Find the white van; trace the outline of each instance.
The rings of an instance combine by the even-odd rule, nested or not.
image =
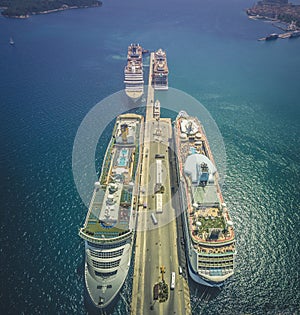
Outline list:
[[[158,223],[156,218],[153,212],[151,215],[151,218],[154,224],[156,225]]]
[[[171,285],[170,286],[171,290],[174,290],[175,286],[175,272],[172,272],[171,275]]]
[[[180,266],[178,267],[179,271],[180,276],[182,273],[182,267]]]

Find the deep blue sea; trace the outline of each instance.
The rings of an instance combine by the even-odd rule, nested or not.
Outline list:
[[[227,169],[223,193],[235,225],[238,252],[234,277],[217,293],[199,288],[191,289],[193,314],[258,314],[300,314],[300,49],[300,38],[261,42],[256,39],[278,30],[269,23],[249,20],[243,10],[253,5],[253,0],[198,0],[174,1],[105,0],[101,8],[66,11],[54,14],[34,16],[24,20],[0,18],[0,161],[1,165],[0,224],[0,314],[88,314],[84,305],[84,282],[83,277],[84,243],[78,236],[78,228],[83,224],[87,210],[76,189],[72,172],[72,156],[73,144],[78,127],[85,116],[96,103],[123,88],[123,71],[128,43],[137,42],[152,50],[161,47],[167,51],[170,74],[169,85],[190,94],[205,106],[218,125],[226,147]],[[113,314],[129,314],[124,299],[130,300],[130,281],[127,281]],[[11,35],[15,42],[14,46],[8,45]],[[106,109],[113,113],[118,104]],[[104,153],[105,146],[100,146],[99,155]]]

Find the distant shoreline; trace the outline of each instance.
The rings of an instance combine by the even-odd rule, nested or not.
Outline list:
[[[5,14],[5,12],[1,12],[1,14],[5,17],[9,18],[22,19],[26,19],[33,15],[47,14],[60,12],[62,11],[74,9],[78,9],[93,8],[102,6],[102,2],[100,1],[99,1],[96,3],[91,5],[77,6],[72,6],[64,5],[60,7],[55,9],[51,9],[43,11],[37,11],[24,14],[17,15]],[[9,8],[8,7],[0,7],[1,10],[5,10]]]
[[[294,5],[290,3],[285,4],[281,4],[264,1],[260,1],[251,8],[246,9],[246,12],[249,18],[255,20],[265,20],[290,24],[291,22],[295,22],[295,26],[298,30],[300,27],[300,5]]]

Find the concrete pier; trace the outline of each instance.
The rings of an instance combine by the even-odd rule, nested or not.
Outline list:
[[[173,133],[170,118],[165,118],[153,119],[154,90],[151,84],[154,57],[154,53],[151,53],[150,58],[149,81],[144,135],[143,156],[142,162],[140,166],[140,186],[138,198],[138,210],[135,255],[131,310],[131,314],[191,314],[189,290],[188,284],[186,279],[187,275],[179,274],[178,246],[180,246],[179,236],[177,234],[177,224],[176,212],[173,207],[171,187],[170,179],[172,178],[169,154],[170,139],[172,139]],[[154,285],[160,281],[162,276],[159,269],[163,265],[165,269],[164,279],[169,287],[169,294],[168,299],[164,302],[154,301],[153,290]],[[159,164],[162,170],[162,183],[163,187],[162,198],[162,213],[156,213],[156,196],[155,192],[156,182],[156,170],[157,164]],[[176,272],[176,282],[174,290],[170,290],[171,272]],[[152,212],[157,220],[157,225],[151,218]],[[157,163],[158,156],[161,161],[161,163]]]

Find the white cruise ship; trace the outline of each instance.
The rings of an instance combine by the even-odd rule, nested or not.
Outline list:
[[[153,88],[156,90],[168,90],[168,76],[169,72],[167,62],[166,52],[164,51],[160,48],[155,52],[154,57],[152,81]]]
[[[140,158],[139,149],[142,143],[143,121],[143,117],[135,114],[125,114],[118,117],[114,128],[112,137],[107,149],[99,181],[95,185],[84,226],[80,229],[79,234],[85,241],[85,284],[90,297],[94,305],[99,308],[107,308],[120,290],[126,278],[130,265],[135,229],[135,225],[136,219],[135,188],[138,183],[139,178],[137,171]]]
[[[177,164],[180,181],[180,194],[181,204],[183,208],[183,224],[188,265],[189,274],[194,281],[207,286],[218,287],[224,284],[225,280],[232,276],[234,272],[234,259],[236,252],[233,224],[231,220],[218,183],[218,174],[208,142],[203,128],[198,119],[190,116],[182,110],[177,117],[174,128],[177,157],[178,162]]]
[[[125,67],[124,72],[125,80],[124,78],[125,87],[125,91],[128,97],[135,101],[136,101],[143,95],[144,91],[143,65],[142,60],[143,48],[138,44],[131,44],[128,48],[127,60],[127,64]]]

